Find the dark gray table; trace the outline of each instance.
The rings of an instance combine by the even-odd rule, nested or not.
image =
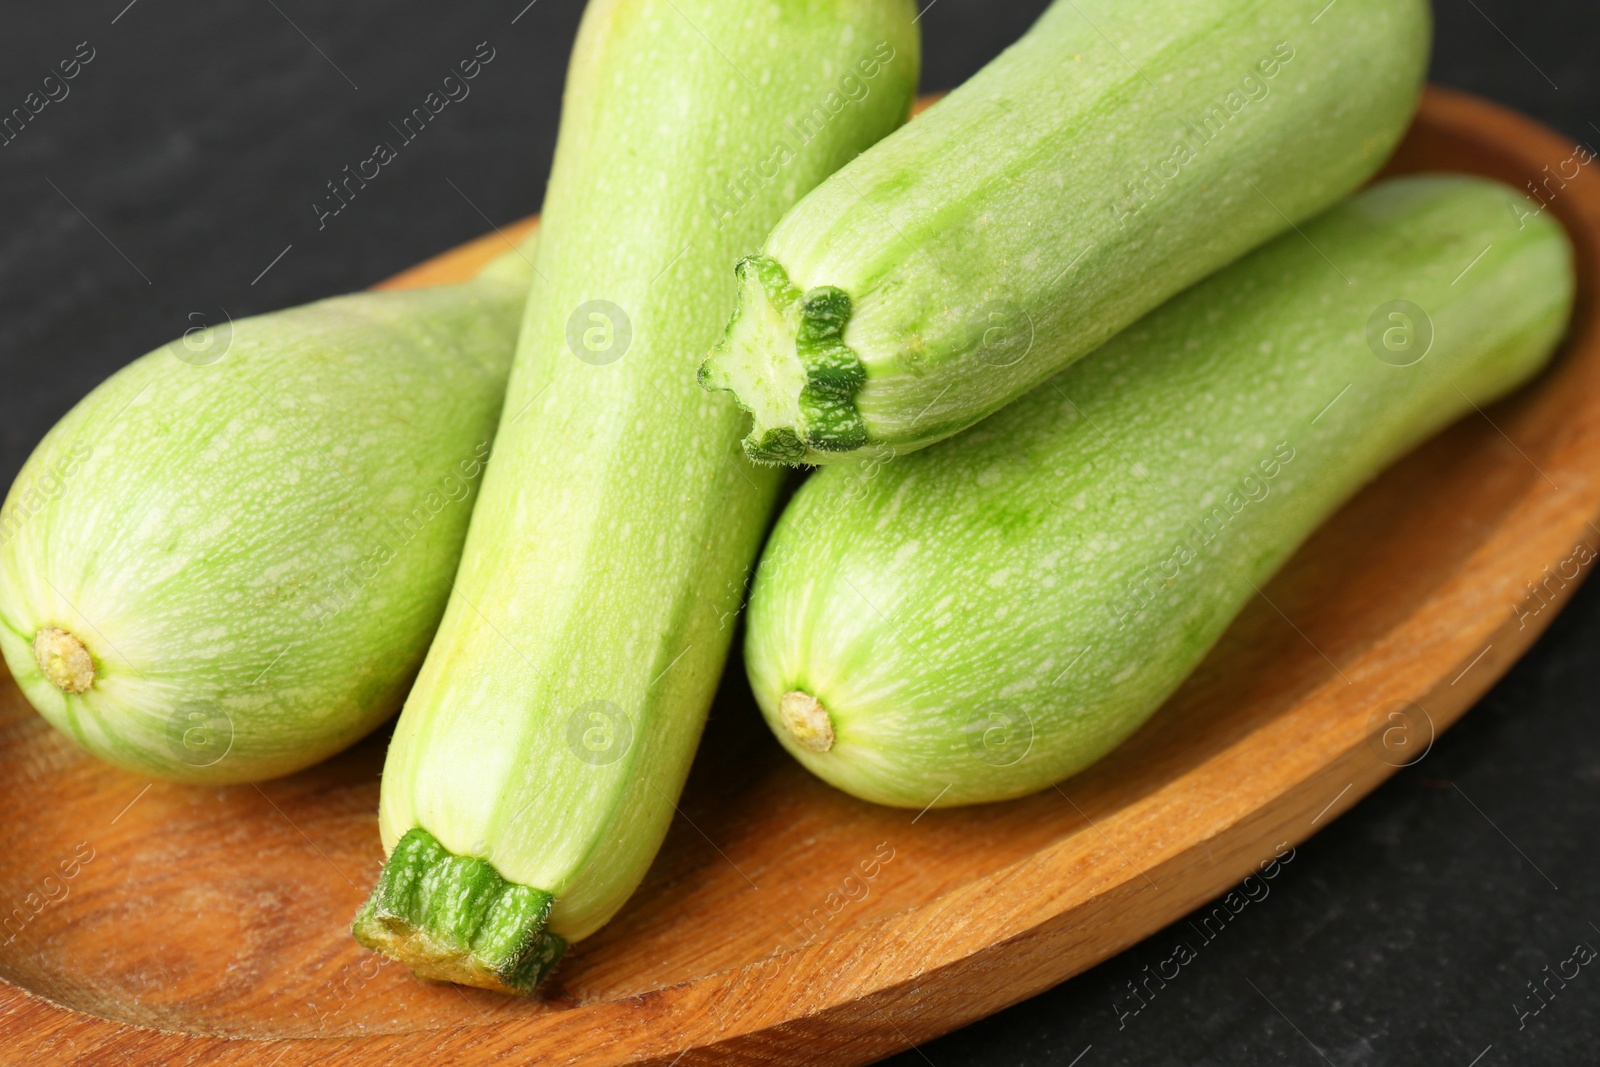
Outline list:
[[[96,0],[68,5],[9,5],[0,20],[0,111],[17,105],[59,61],[93,53],[64,98],[47,106],[0,154],[0,475],[7,485],[30,449],[69,406],[111,371],[204,318],[248,314],[362,286],[538,207],[554,141],[561,81],[581,2],[508,0],[491,4],[314,4],[304,0],[229,0],[181,7],[162,0]],[[1584,589],[1534,650],[1433,751],[1300,849],[1271,890],[1136,1016],[1125,1016],[1128,983],[1169,955],[1183,924],[1042,996],[894,1060],[896,1065],[1418,1064],[1422,1065],[1600,1064],[1600,973],[1586,968],[1537,1015],[1518,1020],[1531,1004],[1527,988],[1584,942],[1600,947],[1595,825],[1600,821],[1600,735],[1590,722],[1600,686],[1600,586]],[[1594,0],[1439,0],[1435,80],[1498,98],[1590,143],[1600,143],[1600,16]],[[1042,1],[936,0],[925,15],[927,88],[952,88],[1026,28]],[[496,51],[466,99],[451,105],[360,196],[320,228],[313,203],[481,40]]]

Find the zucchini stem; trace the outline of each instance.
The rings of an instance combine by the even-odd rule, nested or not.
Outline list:
[[[802,294],[776,259],[757,254],[738,263],[739,306],[722,339],[700,367],[699,381],[706,389],[730,391],[752,416],[753,426],[743,445],[748,456],[757,463],[800,464],[818,452],[848,452],[865,446],[870,440],[854,398],[868,378],[863,362],[842,339],[854,309],[850,295],[841,289],[825,285]]]
[[[45,627],[37,632],[33,642],[34,656],[45,677],[64,693],[79,694],[86,692],[95,683],[96,671],[92,657],[80,639],[71,633],[58,627]]]
[[[517,994],[531,993],[552,969],[566,948],[566,940],[545,930],[554,900],[553,894],[507,881],[485,860],[451,854],[425,829],[413,828],[398,841],[368,899],[356,916],[351,931],[360,944],[402,961],[420,978],[466,984]]]

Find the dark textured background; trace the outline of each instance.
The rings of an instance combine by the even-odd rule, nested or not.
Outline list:
[[[406,2],[321,5],[302,0],[230,0],[181,6],[160,0],[28,4],[9,0],[0,23],[0,111],[9,111],[85,38],[97,52],[62,102],[49,105],[0,158],[0,477],[7,485],[36,441],[71,404],[121,364],[184,331],[192,315],[248,314],[362,286],[538,207],[554,141],[561,79],[581,5],[577,0],[451,5]],[[1600,736],[1591,724],[1600,684],[1600,586],[1587,587],[1521,664],[1418,765],[1405,771],[1303,847],[1271,887],[1156,999],[1119,1029],[1115,1004],[1127,982],[1169,955],[1183,924],[1036,999],[891,1061],[899,1067],[975,1065],[1534,1064],[1600,1064],[1600,969],[1590,968],[1520,1030],[1526,987],[1585,940],[1600,948],[1595,827],[1600,819]],[[1593,144],[1600,136],[1600,7],[1592,0],[1439,0],[1435,79],[1507,102]],[[937,0],[926,14],[926,88],[951,88],[1026,28],[1043,1]],[[310,206],[345,164],[353,164],[482,40],[497,50],[465,101],[451,106],[320,233]]]

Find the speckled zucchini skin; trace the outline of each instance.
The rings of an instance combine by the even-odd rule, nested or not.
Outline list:
[[[352,294],[193,333],[141,358],[99,385],[49,433],[23,468],[0,514],[0,649],[19,686],[45,718],[94,754],[136,773],[189,782],[245,782],[291,773],[350,745],[396,711],[438,624],[494,437],[532,266],[510,253],[474,282],[414,291]]]
[[[1574,287],[1570,244],[1550,216],[1532,217],[1518,193],[1477,178],[1398,179],[1375,187],[1176,298],[1089,357],[957,439],[873,466],[824,468],[801,489],[770,540],[753,589],[745,659],[756,697],[780,741],[815,774],[860,798],[912,808],[996,801],[1032,792],[1092,764],[1145,721],[1215,643],[1236,614],[1318,524],[1390,461],[1476,404],[1482,408],[1529,378],[1544,364],[1567,323]]]
[[[598,0],[588,8],[576,43],[530,301],[492,467],[476,510],[451,605],[397,727],[384,774],[380,820],[386,848],[420,826],[453,855],[485,859],[506,881],[552,894],[548,931],[574,942],[605,924],[639,884],[667,830],[722,669],[745,582],[774,506],[779,472],[755,467],[739,451],[742,417],[731,398],[709,396],[695,385],[695,368],[735,305],[731,269],[805,191],[906,120],[914,93],[920,53],[910,0]]]
[[[1383,163],[1413,114],[1427,65],[1431,27],[1427,0],[1058,0],[1020,41],[920,117],[833,176],[787,214],[765,242],[758,269],[740,271],[740,311],[701,373],[707,388],[731,390],[754,417],[745,449],[760,462],[827,464],[882,446],[904,454],[969,427],[1076,360],[1171,296],[1354,190]]]

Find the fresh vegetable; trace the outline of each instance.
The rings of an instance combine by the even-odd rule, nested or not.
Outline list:
[[[994,801],[1029,793],[1089,766],[1143,723],[1201,659],[1255,592],[1321,521],[1393,459],[1474,405],[1483,407],[1535,374],[1562,333],[1574,296],[1572,249],[1554,220],[1529,215],[1518,193],[1478,178],[1432,177],[1384,182],[1176,298],[1073,368],[957,439],[873,466],[825,468],[802,488],[772,537],[752,592],[745,660],[757,700],[780,742],[815,774],[858,797],[906,808]]]
[[[410,291],[354,294],[191,332],[138,360],[100,385],[47,435],[22,470],[0,515],[0,648],[18,685],[46,719],[91,752],[128,770],[174,780],[209,783],[260,780],[296,771],[353,743],[397,710],[444,609],[478,483],[489,456],[531,273],[530,249],[507,255],[469,283]]]
[[[743,417],[729,398],[707,396],[695,386],[694,366],[735,304],[728,270],[806,190],[906,119],[917,80],[919,47],[910,0],[595,0],[586,13],[574,51],[537,269],[506,407],[528,417],[504,422],[447,613],[393,738],[382,785],[381,826],[390,861],[353,927],[357,939],[406,963],[420,975],[517,992],[530,991],[568,943],[599,929],[632,894],[664,837],[727,654],[730,625],[775,500],[778,473],[751,466],[737,447]]]
[[[739,264],[739,310],[700,373],[706,388],[731,390],[754,418],[746,452],[765,463],[826,463],[879,445],[902,455],[971,426],[1082,356],[1171,296],[1353,190],[1377,169],[1408,125],[1427,65],[1431,25],[1427,0],[1058,0],[1020,41],[915,121],[841,170],[782,218],[759,255]]]

